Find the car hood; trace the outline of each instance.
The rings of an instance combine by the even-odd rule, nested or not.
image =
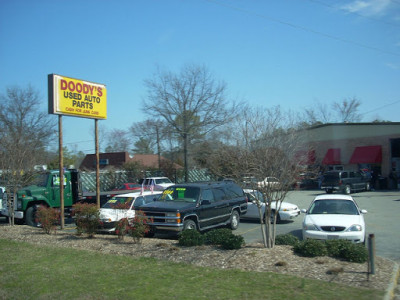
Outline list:
[[[100,212],[100,219],[111,219],[112,221],[116,221],[118,220],[126,217],[128,213],[128,211],[127,209],[123,209],[101,208],[99,212]]]
[[[175,201],[155,201],[144,205],[140,207],[140,210],[147,211],[145,210],[152,211],[182,211],[190,209],[193,209],[196,205],[196,203],[192,203]]]
[[[362,215],[350,215],[330,214],[317,214],[313,215],[306,215],[304,222],[306,224],[310,224],[310,223],[314,224],[318,226],[345,226],[346,228],[352,225],[356,224],[360,225],[364,225],[364,219]]]
[[[292,210],[298,209],[298,206],[294,204],[285,202],[282,202],[281,207],[280,209],[283,210],[285,209]],[[275,201],[274,200],[271,204],[271,209],[276,209],[277,205],[277,202]]]

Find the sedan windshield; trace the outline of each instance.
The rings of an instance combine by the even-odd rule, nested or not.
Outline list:
[[[318,200],[314,202],[309,210],[309,214],[336,214],[353,215],[357,215],[360,213],[359,212],[356,206],[353,201],[347,200]]]
[[[195,202],[199,199],[200,189],[196,187],[177,187],[173,186],[173,187],[168,188],[164,191],[159,199],[159,201],[163,201],[190,202]]]
[[[105,203],[102,207],[102,208],[119,209],[129,209],[130,206],[134,198],[135,197],[113,197]]]

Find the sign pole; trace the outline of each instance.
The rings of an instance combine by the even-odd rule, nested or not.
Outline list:
[[[95,119],[95,143],[96,163],[96,198],[97,208],[100,209],[100,181],[99,162],[99,148],[98,129],[98,121],[99,120]]]
[[[60,180],[59,184],[60,192],[60,207],[61,229],[64,229],[65,224],[64,215],[64,181],[63,160],[63,143],[62,122],[62,115],[59,115],[58,121],[59,129],[59,176]]]

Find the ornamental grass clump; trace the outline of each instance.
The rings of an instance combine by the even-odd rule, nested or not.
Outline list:
[[[75,221],[77,228],[77,234],[80,235],[86,233],[89,238],[93,238],[97,230],[102,224],[100,217],[100,213],[98,208],[96,204],[78,203],[73,206],[75,217]]]
[[[36,212],[36,222],[40,224],[40,226],[46,234],[51,234],[51,230],[52,231],[56,232],[57,225],[59,224],[60,218],[60,214],[59,210],[41,205],[42,206],[39,206]]]

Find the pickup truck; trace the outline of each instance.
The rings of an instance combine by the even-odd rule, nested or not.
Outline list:
[[[144,205],[139,208],[150,220],[150,236],[157,232],[173,232],[178,233],[186,229],[194,229],[200,231],[220,226],[224,226],[228,225],[233,230],[238,228],[240,220],[240,216],[247,212],[247,197],[240,186],[230,181],[223,181],[219,182],[195,183],[180,184],[174,185],[165,189],[160,197],[155,201]]]

